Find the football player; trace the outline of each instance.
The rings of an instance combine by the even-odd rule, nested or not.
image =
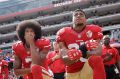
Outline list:
[[[51,78],[47,70],[46,63],[45,65],[46,56],[48,52],[50,49],[50,40],[43,38],[41,38],[41,28],[39,23],[35,21],[31,20],[25,20],[18,24],[17,29],[16,29],[18,37],[19,37],[20,41],[19,41],[14,44],[13,44],[12,48],[14,53],[15,60],[14,61],[14,72],[16,76],[23,76],[24,79],[51,79]]]
[[[59,52],[59,44],[58,46],[57,42],[53,42],[53,51],[49,52],[47,56],[47,63],[49,67],[53,73],[54,79],[65,79],[64,76],[65,70],[65,66],[63,61],[62,61],[60,56],[61,56]]]
[[[79,9],[78,9],[73,12],[73,25],[68,27],[65,27],[61,29],[57,32],[56,41],[58,42],[61,49],[61,53],[62,57],[63,60],[66,65],[66,79],[105,79],[105,72],[103,63],[101,57],[100,58],[101,53],[102,45],[101,47],[100,41],[103,35],[102,32],[101,28],[97,25],[92,25],[94,24],[88,25],[86,23],[86,16],[84,11]]]

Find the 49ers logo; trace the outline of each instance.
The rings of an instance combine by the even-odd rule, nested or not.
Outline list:
[[[92,31],[89,30],[86,34],[88,38],[91,38],[92,36]]]

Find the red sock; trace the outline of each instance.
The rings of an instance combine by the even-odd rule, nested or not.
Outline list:
[[[89,63],[89,64],[93,70],[93,79],[106,79],[106,76],[103,62],[101,57],[99,56],[91,56],[88,61]]]
[[[33,79],[43,79],[42,73],[42,69],[41,66],[37,65],[32,66],[32,70],[31,68],[32,71]]]

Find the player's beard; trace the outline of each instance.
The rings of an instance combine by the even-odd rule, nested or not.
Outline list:
[[[84,26],[84,23],[79,23],[77,24],[75,25],[77,26]]]

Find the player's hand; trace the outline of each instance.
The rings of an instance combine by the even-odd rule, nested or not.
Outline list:
[[[67,55],[70,60],[75,60],[80,58],[81,56],[82,58],[82,54],[80,50],[73,49],[69,49],[71,50],[68,50]]]
[[[86,41],[86,44],[85,42],[87,50],[89,51],[95,49],[99,46],[99,42],[95,40],[88,40],[90,41]]]

